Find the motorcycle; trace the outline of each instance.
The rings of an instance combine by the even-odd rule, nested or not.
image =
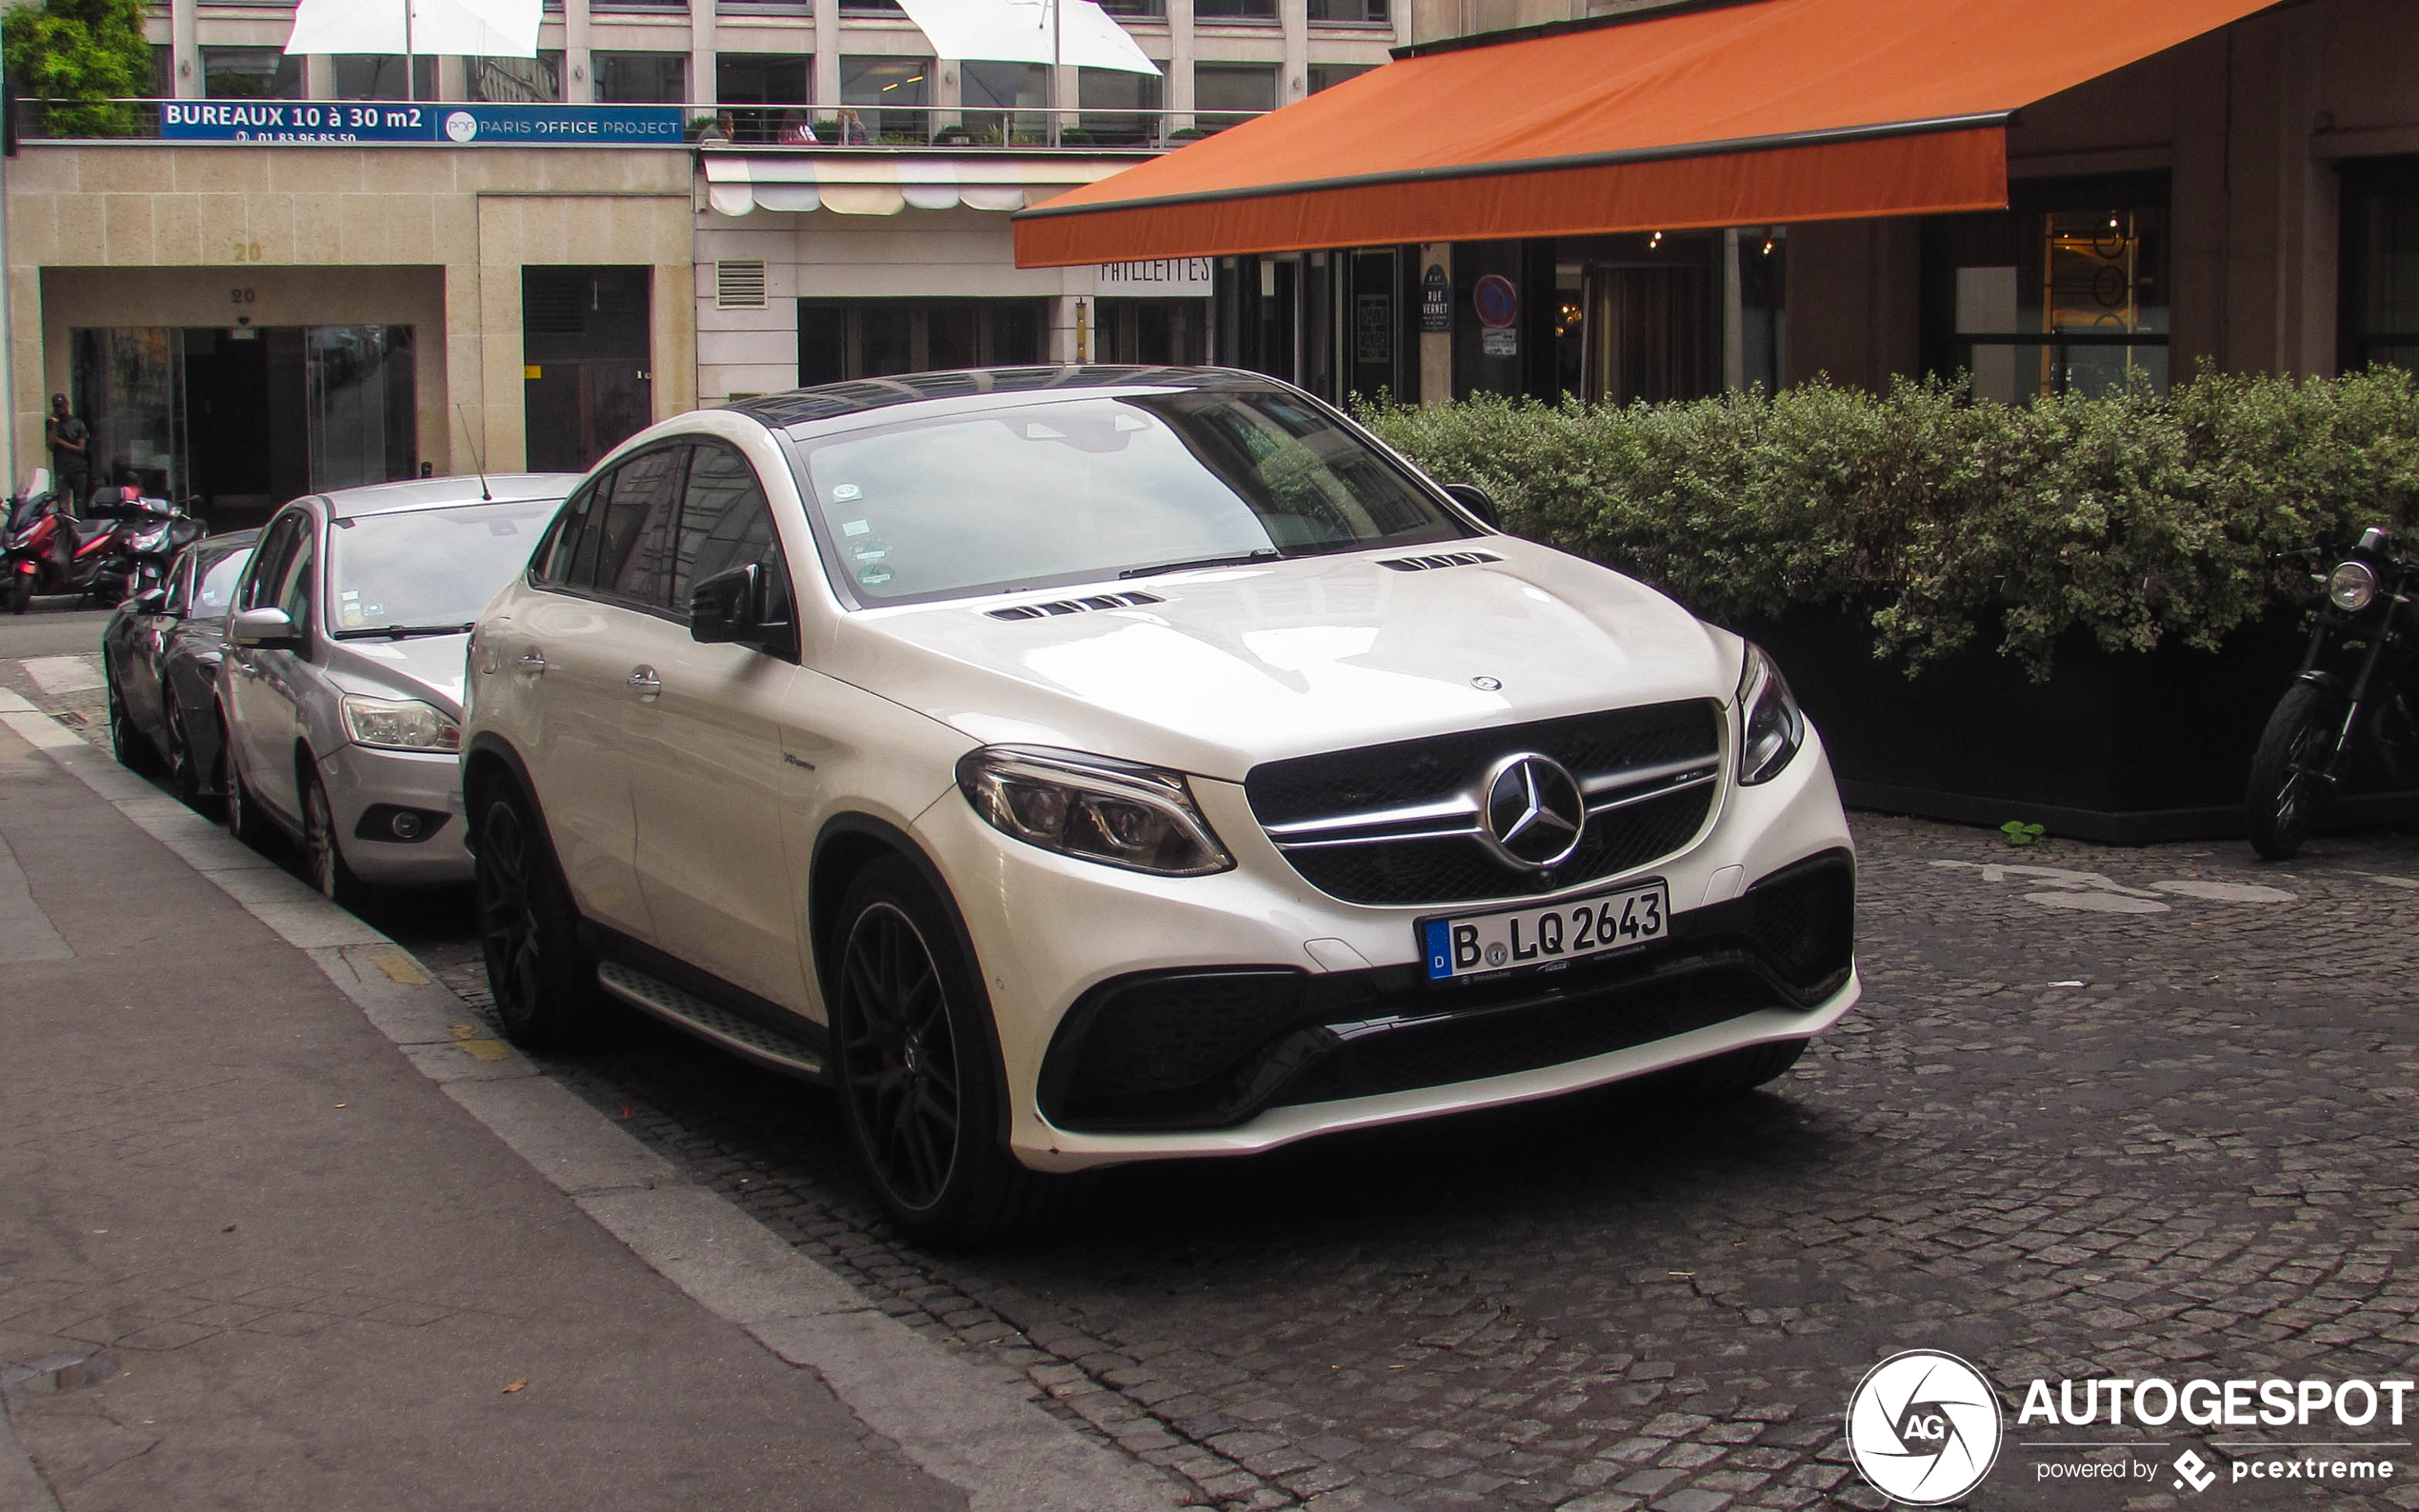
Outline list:
[[[176,554],[205,533],[205,525],[191,512],[195,500],[180,504],[158,498],[140,497],[128,503],[129,516],[120,527],[121,547],[132,563],[132,573],[121,597],[131,597],[162,585]]]
[[[2419,587],[2419,558],[2394,554],[2385,528],[2370,527],[2344,561],[2321,578],[2326,597],[2312,616],[2310,639],[2299,674],[2279,700],[2265,728],[2253,760],[2247,800],[2248,829],[2253,847],[2267,860],[2285,860],[2299,850],[2323,805],[2358,779],[2372,778],[2384,788],[2407,788],[2419,777],[2419,687],[2413,685],[2409,606]]]
[[[8,542],[6,552],[7,584],[4,589],[10,613],[24,613],[36,594],[73,594],[113,604],[130,594],[140,580],[141,568],[131,545],[136,533],[160,528],[163,545],[173,530],[173,521],[157,522],[144,504],[163,501],[126,501],[108,507],[109,517],[80,518],[68,512],[66,502],[54,493]]]

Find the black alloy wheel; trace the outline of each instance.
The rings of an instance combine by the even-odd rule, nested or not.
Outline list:
[[[168,700],[168,713],[166,723],[168,777],[179,799],[189,806],[199,804],[202,786],[196,761],[181,706],[171,692]]]
[[[144,734],[134,726],[120,692],[113,670],[107,677],[107,718],[112,756],[120,765],[139,774],[151,775],[160,766],[157,752]]]
[[[1001,1141],[1001,1078],[988,1031],[990,1001],[958,939],[954,919],[905,861],[890,857],[869,865],[851,884],[830,940],[834,1065],[850,1132],[864,1168],[891,1220],[913,1239],[930,1245],[954,1246],[994,1240],[1064,1211],[1078,1194],[1077,1183],[1024,1169]]]
[[[330,800],[323,782],[314,771],[306,770],[302,778],[303,858],[307,878],[329,900],[347,909],[358,908],[369,892],[344,859]]]
[[[590,1037],[596,1028],[594,965],[581,945],[577,911],[541,828],[517,792],[490,797],[478,813],[474,884],[481,946],[494,1004],[506,1036],[526,1049],[566,1049]]]
[[[221,746],[226,778],[224,810],[227,826],[235,839],[256,850],[266,851],[277,837],[277,833],[248,786],[234,752],[223,713],[220,720]]]
[[[2278,703],[2263,733],[2252,763],[2246,810],[2247,831],[2255,851],[2267,861],[2290,859],[2306,841],[2328,785],[2324,769],[2340,728],[2343,707],[2340,698],[2325,686],[2302,681],[2288,689]]]

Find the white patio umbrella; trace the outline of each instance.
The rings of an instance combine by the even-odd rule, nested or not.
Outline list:
[[[404,55],[408,96],[411,88],[411,57],[418,55],[535,57],[542,0],[298,0],[292,30],[283,51],[289,54],[340,54]]]
[[[1093,0],[899,0],[912,21],[927,34],[939,57],[963,60],[1061,64],[1156,75],[1162,72],[1125,30]]]

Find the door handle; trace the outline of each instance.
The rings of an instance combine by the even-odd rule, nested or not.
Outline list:
[[[543,674],[548,668],[548,665],[541,652],[533,648],[518,658],[515,665],[519,670],[525,674],[534,676]]]
[[[651,701],[660,693],[662,686],[660,679],[651,666],[641,666],[632,669],[627,681],[627,686],[643,700]]]

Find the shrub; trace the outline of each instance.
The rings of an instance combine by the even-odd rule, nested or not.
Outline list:
[[[144,30],[148,8],[139,0],[46,0],[41,6],[14,6],[0,18],[0,47],[25,95],[47,102],[47,129],[61,138],[130,135],[135,126],[132,107],[109,102],[149,94],[152,80],[151,51]]]
[[[1364,401],[1361,418],[1434,477],[1481,483],[1498,501],[1508,528],[1635,574],[1713,619],[1773,616],[1791,607],[1851,607],[1871,617],[1877,656],[1900,658],[1911,674],[1989,628],[2036,679],[2048,677],[2055,643],[2079,626],[2109,649],[2149,649],[2170,636],[2203,649],[2276,604],[2308,602],[2307,568],[2277,554],[2349,537],[2369,523],[2399,527],[2419,492],[2419,394],[2403,369],[2382,368],[2333,379],[2203,374],[2164,398],[2140,389],[2100,398],[2059,395],[2022,408],[1968,399],[1961,385],[1903,380],[1879,396],[1817,380],[1780,391],[1625,408],[1477,397],[1430,408]]]

